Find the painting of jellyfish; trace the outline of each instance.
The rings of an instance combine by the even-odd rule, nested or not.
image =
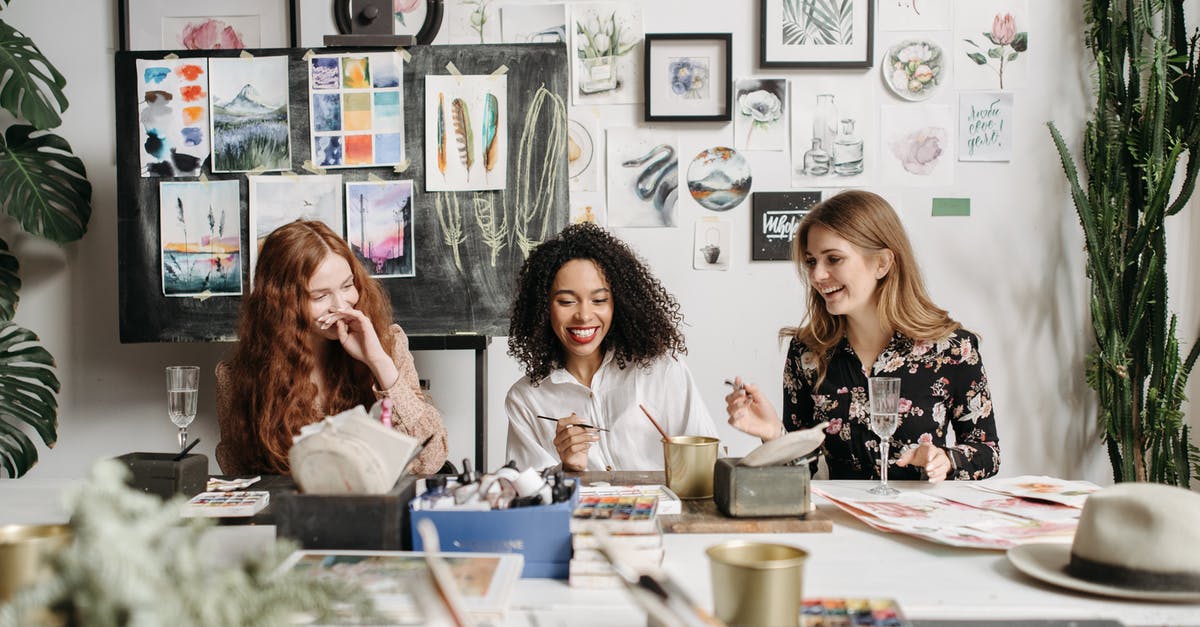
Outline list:
[[[153,177],[198,176],[209,155],[208,65],[206,59],[151,60],[138,59],[136,65],[138,86],[140,135],[139,142],[142,176]]]
[[[294,176],[260,175],[247,177],[249,185],[249,231],[250,235],[249,260],[252,283],[258,254],[264,239],[276,229],[295,220],[311,220],[323,222],[340,235],[344,234],[343,188],[341,175],[316,175]]]
[[[415,277],[415,260],[413,184],[412,180],[346,182],[346,238],[356,256],[373,277]]]
[[[163,295],[170,297],[194,296],[199,294],[218,295],[238,295],[242,293],[241,275],[240,185],[237,180],[189,182],[162,182],[160,186],[160,250]]]
[[[291,169],[288,102],[288,60],[286,56],[243,58],[210,58],[210,88],[212,107],[212,171],[217,172],[240,172],[258,169],[274,171]]]

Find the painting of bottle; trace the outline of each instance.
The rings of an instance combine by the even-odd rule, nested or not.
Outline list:
[[[830,158],[829,153],[824,150],[820,139],[815,136],[812,140],[812,147],[803,154],[803,174],[811,176],[822,176],[828,174],[830,169]]]
[[[841,131],[834,142],[832,154],[833,168],[835,174],[841,176],[851,176],[861,174],[863,170],[863,140],[855,134],[855,120],[851,118],[841,119]]]
[[[813,129],[812,136],[814,140],[819,139],[821,148],[828,153],[834,145],[837,134],[837,128],[838,116],[833,94],[826,93],[817,95],[817,102],[813,114]]]

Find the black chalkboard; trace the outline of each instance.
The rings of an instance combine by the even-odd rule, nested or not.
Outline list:
[[[516,274],[529,247],[560,230],[567,223],[568,203],[566,159],[567,51],[562,44],[468,46],[416,46],[409,49],[412,58],[404,66],[405,144],[410,166],[400,174],[387,167],[330,170],[346,182],[365,181],[373,174],[381,179],[413,179],[417,269],[415,277],[380,279],[392,298],[396,319],[410,335],[505,335]],[[115,53],[118,217],[118,259],[120,338],[123,343],[234,340],[241,297],[180,298],[163,296],[160,271],[159,182],[179,179],[141,177],[136,59],[162,59],[164,52],[119,52]],[[507,66],[508,122],[507,186],[504,190],[481,192],[424,192],[424,76],[449,74],[448,61],[463,74],[490,74],[502,65]],[[268,49],[248,51],[257,56],[289,57],[291,158],[293,171],[305,175],[301,165],[310,158],[306,49]],[[248,246],[248,188],[244,173],[215,173],[206,165],[203,172],[209,180],[240,180],[244,291],[249,289]],[[241,51],[177,51],[180,58],[237,56]],[[489,242],[485,242],[485,225],[508,225]],[[313,49],[316,54],[349,51],[345,48]],[[447,240],[458,239],[457,255]],[[459,225],[457,234],[443,225]]]

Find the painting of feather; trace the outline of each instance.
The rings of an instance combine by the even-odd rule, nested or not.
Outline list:
[[[507,77],[503,75],[464,75],[460,76],[427,76],[425,100],[426,134],[425,138],[426,168],[425,191],[470,191],[505,189],[507,177]]]

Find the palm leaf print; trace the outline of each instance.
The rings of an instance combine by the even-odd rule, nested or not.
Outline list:
[[[853,17],[855,0],[783,0],[782,23],[783,44],[788,45],[848,45],[853,43]]]

